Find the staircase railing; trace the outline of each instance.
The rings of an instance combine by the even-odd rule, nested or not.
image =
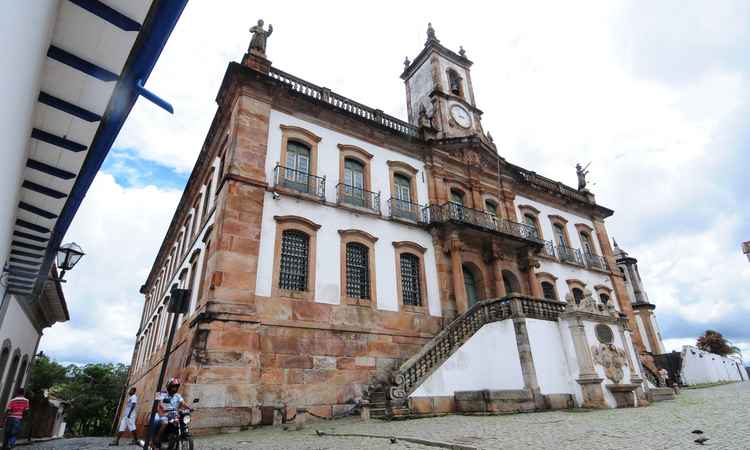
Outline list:
[[[525,317],[553,321],[557,321],[565,306],[562,302],[547,300],[516,294],[512,294],[502,298],[479,301],[465,312],[457,317],[417,353],[401,365],[392,375],[392,383],[388,391],[389,399],[395,403],[403,401],[447,359],[482,327],[488,323],[497,322],[515,317]]]

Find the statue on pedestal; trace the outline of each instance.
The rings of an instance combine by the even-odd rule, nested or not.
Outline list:
[[[267,38],[273,33],[273,26],[269,24],[268,30],[264,30],[264,21],[260,18],[255,26],[251,27],[249,31],[253,34],[249,47],[248,52],[259,54],[265,57]]]
[[[586,167],[582,167],[580,164],[576,164],[576,169],[578,180],[578,190],[586,190],[586,175],[588,174],[588,170],[585,170],[589,167],[590,163]]]

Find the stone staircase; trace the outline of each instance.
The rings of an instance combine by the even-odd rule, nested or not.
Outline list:
[[[672,400],[675,398],[675,393],[673,388],[664,385],[663,381],[647,366],[643,365],[643,370],[649,385],[648,396],[650,401],[657,402],[657,401]]]
[[[649,392],[650,392],[651,400],[655,402],[667,400],[672,400],[676,397],[673,389],[669,387],[657,387],[655,388],[651,388]]]
[[[480,329],[487,324],[509,319],[513,317],[524,317],[556,321],[565,308],[564,303],[515,294],[501,298],[479,301],[462,314],[458,316],[430,341],[416,354],[403,363],[391,374],[388,382],[371,385],[368,398],[371,410],[371,417],[390,419],[409,416],[408,398],[423,382]]]

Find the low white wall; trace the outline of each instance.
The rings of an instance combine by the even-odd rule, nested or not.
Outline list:
[[[440,396],[451,396],[457,391],[523,389],[524,385],[516,343],[515,333],[512,321],[506,320],[485,325],[448,359],[413,393],[411,397]]]
[[[684,384],[689,385],[727,381],[744,381],[748,378],[745,370],[740,363],[730,358],[724,357],[704,351],[692,346],[683,346],[682,355],[681,379]]]
[[[527,319],[527,330],[539,386],[542,394],[558,394],[562,393],[575,394],[576,389],[569,362],[569,356],[565,350],[562,335],[565,330],[561,329],[558,322],[553,322],[534,319]],[[577,364],[573,355],[572,363]]]

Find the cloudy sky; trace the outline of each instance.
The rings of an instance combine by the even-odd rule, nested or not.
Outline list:
[[[462,44],[474,63],[472,77],[485,131],[490,130],[502,155],[509,161],[570,184],[575,184],[575,162],[591,162],[591,179],[598,202],[617,211],[608,222],[609,232],[638,262],[669,350],[694,341],[706,328],[717,328],[750,354],[750,264],[740,252],[741,241],[750,239],[750,210],[746,198],[750,190],[750,20],[750,1],[574,2],[426,2],[266,2],[190,0],[147,86],[175,105],[173,117],[145,101],[139,100],[66,237],[83,245],[88,255],[69,276],[65,288],[72,321],[47,329],[40,348],[60,361],[79,363],[105,361],[129,363],[143,301],[138,291],[150,268],[216,109],[215,96],[228,62],[240,60],[249,42],[248,28],[261,17],[274,26],[267,53],[274,66],[396,116],[406,118],[404,87],[399,77],[405,55],[413,59],[423,46],[427,21],[431,21],[443,45],[455,49]]]

